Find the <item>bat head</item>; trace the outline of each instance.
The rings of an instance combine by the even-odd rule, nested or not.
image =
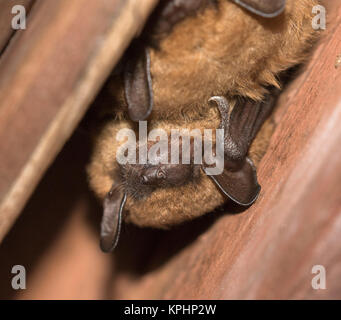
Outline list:
[[[159,159],[148,158],[147,164],[132,163],[134,164],[127,163],[123,165],[119,164],[117,170],[119,178],[128,196],[136,200],[147,199],[152,193],[158,189],[162,189],[173,188],[183,186],[199,177],[199,172],[200,168],[198,165],[190,164],[185,164],[177,163],[179,164],[165,163],[167,164],[160,163]]]

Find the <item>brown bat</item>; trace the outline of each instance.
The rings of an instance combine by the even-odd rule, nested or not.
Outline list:
[[[127,198],[131,199],[130,204],[125,207],[130,209],[130,215],[125,217],[138,224],[164,228],[190,218],[190,214],[204,213],[208,208],[203,203],[200,209],[190,205],[186,210],[180,204],[180,209],[172,206],[179,200],[174,192],[176,190],[184,190],[188,197],[193,200],[193,195],[188,194],[187,187],[202,186],[206,175],[204,169],[210,166],[205,163],[199,164],[193,163],[193,152],[189,152],[192,156],[189,164],[166,164],[158,163],[152,158],[148,158],[148,162],[144,164],[117,164],[111,172],[115,182],[104,199],[104,211],[101,229],[101,247],[103,251],[108,252],[113,250],[117,244],[119,236],[123,212],[126,204]],[[256,103],[240,99],[232,109],[225,97],[212,97],[211,101],[217,105],[221,116],[220,128],[224,130],[224,168],[221,174],[208,176],[221,191],[222,199],[226,197],[243,206],[250,206],[257,198],[260,191],[255,166],[253,162],[247,155],[251,144],[259,129],[269,114],[275,102],[275,94],[268,94],[263,102]],[[217,193],[217,189],[209,185],[210,181],[205,181],[209,186],[203,189],[208,197],[211,193]],[[147,202],[153,203],[150,198],[156,194],[159,208],[148,206]],[[144,206],[139,208],[141,212],[133,210],[137,202]],[[110,134],[101,138],[104,143],[113,136]],[[161,205],[167,213],[163,218],[160,212]],[[172,124],[158,123],[157,125],[164,128]],[[193,151],[193,139],[188,147]],[[149,217],[141,215],[142,209]],[[148,144],[149,151],[153,144]],[[194,210],[186,214],[187,210]],[[169,201],[171,206],[166,206]],[[99,163],[104,164],[103,159]],[[155,217],[155,213],[160,215]]]
[[[124,88],[121,92],[120,109],[124,112],[128,109],[130,118],[135,121],[153,118],[178,118],[182,112],[195,118],[207,106],[207,102],[212,95],[237,96],[244,96],[257,100],[262,99],[268,86],[279,86],[277,77],[278,73],[297,64],[304,59],[309,44],[316,33],[311,28],[312,14],[312,7],[317,4],[317,0],[287,0],[259,0],[235,1],[221,0],[217,1],[209,0],[192,1],[181,0],[179,1],[163,1],[150,20],[140,38],[133,43],[127,53],[124,75]],[[245,8],[255,13],[250,14]]]
[[[134,42],[125,57],[123,73],[115,77],[111,84],[116,120],[109,120],[101,129],[95,140],[94,152],[88,169],[90,184],[98,196],[104,200],[104,211],[101,229],[101,247],[105,252],[112,251],[117,244],[122,220],[132,222],[140,226],[167,228],[211,211],[229,199],[245,206],[251,205],[257,198],[260,191],[255,167],[266,150],[273,128],[272,120],[266,120],[274,106],[279,92],[278,73],[303,61],[315,35],[311,25],[312,6],[318,3],[314,0],[286,1],[251,0],[239,1],[218,0],[182,1],[162,1],[139,39]],[[121,128],[130,128],[138,132],[134,121],[148,119],[148,130],[159,128],[169,133],[175,128],[224,129],[224,167],[222,173],[208,176],[205,170],[211,166],[204,161],[200,164],[194,163],[192,156],[188,164],[169,164],[155,163],[151,157],[147,163],[122,165],[117,162],[115,156],[120,146],[115,137]],[[152,149],[153,142],[146,149]],[[189,148],[193,151],[192,140]]]

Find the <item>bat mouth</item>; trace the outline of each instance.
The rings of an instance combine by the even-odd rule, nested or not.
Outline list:
[[[119,165],[119,176],[126,194],[136,200],[146,199],[150,194],[159,189],[165,189],[174,188],[185,185],[198,179],[200,175],[200,166],[191,164],[160,164],[156,165],[148,164],[140,165],[142,164],[127,164],[123,165]]]

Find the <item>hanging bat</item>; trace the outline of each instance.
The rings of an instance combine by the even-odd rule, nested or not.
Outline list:
[[[247,207],[257,199],[260,190],[255,168],[265,151],[274,125],[267,119],[276,101],[279,91],[278,74],[303,60],[315,36],[311,24],[311,13],[315,0],[285,1],[226,1],[161,1],[161,2],[141,36],[129,49],[125,57],[123,72],[111,83],[116,119],[107,122],[96,137],[94,151],[88,170],[90,184],[98,196],[104,200],[104,210],[101,228],[101,248],[106,252],[112,251],[117,244],[122,220],[145,226],[164,228],[192,219],[211,211],[229,199]],[[194,163],[173,165],[141,164],[120,165],[114,158],[119,146],[114,137],[121,128],[137,129],[134,121],[148,119],[148,129],[161,128],[169,132],[173,128],[224,128],[224,169],[221,174],[212,176],[205,173],[208,166],[204,162],[200,165]]]
[[[318,2],[314,0],[247,0],[241,1],[215,0],[185,0],[171,1],[162,1],[152,16],[141,36],[136,40],[128,50],[123,74],[124,96],[119,109],[124,112],[128,109],[130,118],[135,121],[156,118],[176,118],[185,112],[187,116],[198,117],[207,106],[207,102],[212,95],[237,96],[244,96],[257,100],[262,99],[268,86],[280,86],[277,77],[278,73],[302,62],[313,38],[317,34],[311,27],[313,6]]]
[[[127,198],[132,199],[127,207],[130,212],[125,218],[137,224],[156,227],[165,227],[180,223],[194,215],[201,215],[207,211],[207,206],[198,199],[201,195],[200,190],[205,190],[204,202],[211,195],[216,194],[218,188],[222,192],[215,206],[224,202],[226,197],[243,206],[250,206],[257,198],[260,191],[254,162],[247,156],[251,143],[275,104],[277,93],[267,95],[264,101],[256,103],[250,100],[240,99],[232,109],[225,97],[211,97],[210,102],[216,104],[220,114],[220,128],[224,130],[224,166],[222,174],[206,176],[205,169],[210,166],[204,162],[200,164],[193,163],[193,151],[190,164],[163,164],[148,157],[148,163],[142,164],[138,163],[121,165],[117,163],[110,172],[114,178],[114,182],[110,190],[104,197],[104,210],[101,228],[101,247],[103,251],[110,252],[115,248],[118,242],[123,214],[127,202]],[[174,207],[178,200],[177,194],[179,191],[185,194],[191,201],[197,201],[197,209],[192,204],[187,208],[181,203]],[[113,142],[110,134],[105,133],[106,137],[102,137],[105,142],[109,139],[107,143]],[[170,123],[157,123],[162,128],[173,125]],[[151,199],[151,195],[156,196],[157,207]],[[194,150],[192,139],[189,149]],[[196,194],[191,192],[193,188],[197,189]],[[109,131],[115,126],[111,122]],[[140,205],[136,212],[136,205],[139,201]],[[212,182],[217,188],[212,188]],[[202,120],[199,125],[203,126]]]

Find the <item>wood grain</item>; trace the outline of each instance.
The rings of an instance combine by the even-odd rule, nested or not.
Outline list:
[[[69,137],[84,114],[90,103],[131,40],[140,29],[156,2],[152,0],[141,1],[133,0],[101,0],[95,1],[79,0],[75,1],[63,0],[44,0],[36,3],[31,11],[30,20],[25,31],[16,33],[0,60],[0,242],[13,223],[46,169]]]
[[[6,47],[10,40],[12,38],[16,31],[11,28],[11,22],[14,16],[11,12],[13,6],[17,5],[21,5],[25,7],[26,11],[26,15],[28,18],[31,7],[34,3],[34,0],[18,0],[14,1],[10,0],[2,0],[0,3],[0,55]]]

